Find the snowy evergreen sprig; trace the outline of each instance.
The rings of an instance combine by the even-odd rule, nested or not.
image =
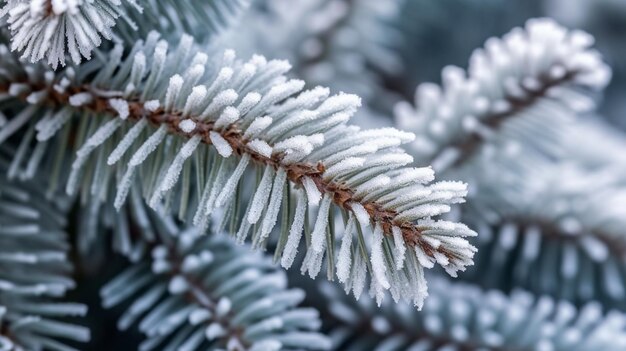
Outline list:
[[[7,0],[0,12],[0,16],[8,25],[11,35],[11,50],[22,52],[22,57],[27,58],[33,63],[45,59],[47,63],[56,69],[59,64],[64,67],[68,53],[74,63],[80,63],[83,57],[88,60],[91,56],[93,49],[101,45],[103,38],[111,40],[114,35],[112,28],[120,17],[124,16],[124,8],[123,1],[133,5],[138,12],[141,8],[132,0],[32,0]]]
[[[516,140],[523,145],[532,145],[542,148],[550,138],[558,138],[563,125],[575,115],[594,109],[595,103],[588,93],[601,90],[606,86],[611,76],[611,70],[602,60],[598,52],[590,48],[595,41],[590,35],[578,30],[567,30],[548,18],[528,20],[524,28],[516,28],[502,38],[490,38],[483,49],[477,49],[472,55],[467,72],[458,67],[448,66],[442,71],[443,87],[428,83],[422,84],[417,89],[414,108],[405,103],[399,104],[396,109],[397,121],[401,127],[416,132],[417,138],[412,144],[413,154],[422,162],[433,162],[434,169],[444,169],[467,158],[486,141],[501,140],[505,142]],[[538,132],[543,138],[535,138]]]
[[[183,37],[178,47],[172,49],[155,32],[139,43],[125,57],[120,46],[80,67],[54,73],[41,66],[32,66],[16,60],[6,49],[0,52],[5,69],[0,78],[0,94],[5,95],[7,109],[21,103],[21,110],[0,129],[0,143],[22,128],[28,130],[13,161],[16,172],[33,173],[42,165],[61,170],[62,157],[58,157],[71,138],[77,149],[65,190],[72,195],[79,190],[105,200],[111,186],[116,187],[115,208],[122,207],[131,188],[138,188],[151,206],[177,206],[181,218],[192,217],[193,224],[207,229],[212,214],[224,209],[223,223],[243,243],[252,231],[253,247],[264,248],[280,217],[277,253],[284,267],[291,266],[305,230],[307,249],[302,271],[314,277],[319,273],[326,254],[329,279],[333,277],[336,265],[340,280],[359,297],[366,280],[367,270],[373,274],[372,288],[379,301],[388,289],[396,299],[405,298],[420,306],[427,293],[422,270],[440,264],[452,275],[471,263],[475,250],[463,237],[476,235],[464,225],[432,219],[450,210],[452,204],[463,202],[466,185],[454,181],[431,183],[435,175],[430,168],[408,168],[412,158],[397,147],[413,139],[413,135],[389,128],[367,131],[345,124],[361,102],[357,96],[343,93],[329,97],[328,89],[320,87],[301,92],[304,82],[284,77],[290,64],[257,56],[245,63],[228,50],[216,62],[208,63],[209,55],[196,50],[190,37]],[[334,216],[340,209],[345,215],[346,231],[341,249],[335,250]],[[368,229],[373,230],[370,252],[361,231]],[[318,209],[314,223],[310,228],[307,208]],[[57,156],[46,157],[48,151],[57,151]],[[256,182],[247,181],[256,172]],[[31,153],[30,145],[37,141]]]
[[[424,351],[473,350],[495,351],[512,350],[593,351],[597,350],[618,351],[626,347],[626,315],[616,310],[604,313],[600,303],[590,303],[578,308],[564,300],[557,300],[544,296],[538,297],[518,289],[509,295],[497,290],[484,291],[474,285],[463,283],[453,283],[440,279],[431,279],[431,296],[420,313],[404,304],[385,304],[378,309],[372,300],[365,298],[357,302],[346,299],[340,291],[329,284],[321,287],[326,301],[330,301],[323,311],[330,314],[334,320],[329,335],[336,350],[401,350]]]
[[[44,197],[41,187],[33,182],[11,182],[6,177],[8,164],[3,157],[0,161],[0,349],[20,351],[24,350],[76,350],[62,340],[85,342],[89,340],[91,334],[87,328],[70,323],[67,318],[86,315],[87,307],[82,304],[57,301],[70,289],[76,286],[71,277],[72,265],[67,258],[70,247],[67,235],[64,230],[66,222],[66,204],[51,202]]]
[[[59,65],[65,66],[67,53],[76,65],[84,59],[89,60],[94,49],[102,45],[102,39],[133,42],[138,38],[146,35],[150,30],[159,29],[178,35],[185,31],[198,34],[198,28],[202,28],[203,37],[217,33],[230,24],[250,4],[250,0],[210,0],[198,1],[114,0],[6,0],[0,11],[0,20],[9,28],[11,35],[11,50],[22,52],[22,57],[34,62],[44,60],[55,70]]]
[[[276,269],[270,259],[258,254],[251,254],[246,248],[237,246],[227,238],[215,235],[204,235],[196,228],[180,229],[173,221],[153,219],[157,236],[150,243],[151,249],[149,254],[116,277],[101,290],[104,307],[111,307],[129,301],[128,307],[118,321],[118,327],[124,330],[135,324],[146,337],[140,346],[140,350],[251,350],[280,350],[287,349],[310,350],[327,350],[330,346],[330,341],[316,331],[320,326],[319,314],[315,309],[297,307],[304,298],[304,292],[299,289],[288,289],[285,273]]]
[[[533,291],[581,302],[597,299],[615,306],[623,306],[623,235],[620,227],[623,220],[623,190],[618,182],[623,163],[613,150],[621,149],[621,137],[602,129],[590,119],[574,118],[596,106],[589,94],[604,88],[611,73],[595,50],[589,49],[594,40],[583,32],[565,30],[550,19],[529,20],[524,29],[515,29],[501,39],[489,39],[484,49],[477,50],[471,59],[467,78],[458,79],[458,68],[444,70],[444,88],[436,94],[432,84],[417,90],[418,109],[405,115],[407,123],[418,123],[417,135],[426,136],[432,146],[432,154],[417,152],[417,159],[430,160],[434,157],[434,167],[441,169],[457,163],[445,176],[468,182],[471,186],[469,206],[465,207],[458,218],[478,230],[481,255],[476,264],[464,277],[498,289],[510,289],[517,286]],[[486,112],[477,126],[468,111],[483,95],[494,108],[498,101],[507,101],[509,109],[503,112]],[[549,81],[562,69],[571,71],[568,79]],[[532,82],[529,78],[548,84],[537,90],[528,89]],[[512,82],[518,82],[527,95],[514,94]],[[541,153],[547,150],[559,150],[550,158],[543,158]],[[467,118],[472,122],[477,129],[466,129]],[[451,132],[437,135],[437,130]],[[573,168],[565,162],[580,165]]]

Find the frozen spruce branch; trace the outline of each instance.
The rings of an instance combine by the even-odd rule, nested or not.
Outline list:
[[[215,61],[194,48],[191,38],[186,36],[173,49],[154,32],[124,56],[120,46],[83,66],[54,73],[41,66],[32,66],[14,59],[5,47],[1,52],[4,68],[0,81],[0,91],[11,108],[18,104],[23,108],[0,129],[0,143],[8,139],[18,130],[27,129],[13,161],[13,176],[27,177],[41,167],[56,170],[62,169],[63,151],[70,136],[76,146],[68,181],[63,184],[70,195],[79,191],[106,201],[111,188],[115,188],[114,206],[121,209],[132,189],[138,190],[153,209],[163,204],[201,228],[208,228],[212,214],[220,214],[219,226],[228,229],[240,243],[250,239],[255,248],[265,248],[271,235],[276,242],[276,259],[289,268],[300,250],[306,255],[301,270],[315,278],[325,261],[329,278],[333,280],[340,261],[342,272],[339,278],[358,297],[367,282],[367,272],[372,273],[371,292],[380,300],[388,289],[395,299],[408,299],[420,306],[427,293],[422,269],[440,265],[451,275],[471,264],[475,249],[463,238],[476,233],[461,224],[436,219],[453,205],[464,201],[466,184],[451,181],[434,183],[432,169],[409,167],[413,159],[398,147],[412,140],[414,135],[389,128],[365,130],[346,124],[361,102],[357,96],[341,93],[330,97],[327,88],[318,87],[302,92],[304,82],[284,77],[290,64],[257,56],[242,62],[229,49]],[[343,249],[335,248],[335,236],[347,237]],[[340,212],[345,225],[335,219]]]
[[[484,291],[474,285],[462,283],[452,283],[438,279],[431,279],[431,296],[420,313],[404,304],[385,304],[379,309],[371,299],[363,299],[357,303],[348,299],[337,289],[329,284],[320,286],[325,297],[322,309],[333,317],[329,319],[330,330],[328,334],[333,341],[333,350],[390,350],[441,351],[456,350],[515,351],[538,350],[567,351],[571,350],[584,351],[620,351],[626,347],[626,316],[618,311],[603,312],[602,306],[596,302],[586,304],[579,308],[569,302],[536,295],[516,289],[509,296],[498,290]]]
[[[118,321],[118,329],[125,330],[136,324],[146,338],[138,347],[142,350],[296,350],[328,350],[331,342],[317,331],[321,325],[318,310],[298,306],[306,296],[301,289],[288,289],[285,273],[275,268],[270,259],[237,246],[227,238],[214,235],[203,235],[197,228],[180,229],[170,220],[156,220],[157,237],[151,243],[152,249],[143,259],[121,273],[100,290],[104,307],[111,307],[130,301],[129,305]]]
[[[103,40],[126,41],[132,43],[138,38],[144,37],[150,30],[159,29],[178,36],[185,31],[196,34],[198,38],[220,32],[234,21],[250,4],[250,0],[204,0],[200,1],[148,0],[6,0],[0,11],[0,23],[7,26],[11,35],[11,50],[20,52],[23,57],[31,62],[46,61],[54,70],[59,66],[65,66],[67,54],[73,63],[78,64],[84,59],[89,60],[95,48],[99,47]]]
[[[9,181],[6,177],[8,165],[3,155],[0,159],[0,350],[76,350],[65,344],[66,340],[84,342],[89,341],[90,335],[88,328],[70,323],[73,317],[84,316],[88,308],[82,304],[57,301],[70,289],[74,288],[75,284],[71,277],[72,265],[69,261],[69,239],[64,231],[68,204],[51,202],[44,198],[42,189],[34,182],[19,182]],[[57,320],[62,318],[66,321]]]
[[[102,43],[102,39],[111,40],[114,36],[112,28],[120,17],[124,16],[124,8],[123,1],[135,6],[137,11],[141,8],[132,0],[7,0],[0,11],[0,19],[5,22],[11,33],[11,50],[20,52],[22,56],[32,62],[44,60],[55,69],[58,65],[65,66],[67,53],[74,63],[80,63],[83,57],[90,60],[92,51]]]
[[[503,180],[496,184],[492,182],[487,186],[477,185],[482,196],[473,198],[463,216],[463,220],[475,227],[479,233],[478,247],[482,254],[476,261],[476,266],[463,276],[468,279],[481,281],[485,286],[508,289],[513,286],[578,302],[601,301],[607,305],[624,308],[626,299],[625,281],[626,243],[623,229],[626,224],[626,193],[620,168],[603,168],[593,171],[571,164],[544,164],[537,160],[508,173],[501,171],[510,167],[503,167],[494,162],[488,163],[495,169],[499,169],[496,176]],[[502,189],[513,188],[514,183],[516,190],[490,193],[489,189]],[[496,179],[487,174],[486,179]],[[491,274],[485,275],[487,269]],[[479,169],[485,169],[483,164]]]
[[[523,145],[530,145],[551,153],[549,139],[559,139],[564,125],[578,114],[592,110],[596,105],[589,93],[602,90],[607,84],[611,76],[611,70],[602,60],[598,52],[590,48],[595,40],[589,34],[576,30],[568,30],[549,19],[530,19],[523,28],[516,28],[501,38],[492,38],[487,41],[484,48],[478,49],[472,54],[467,71],[453,66],[446,67],[442,73],[442,87],[427,82],[419,86],[416,93],[415,108],[406,103],[397,104],[396,117],[401,127],[416,133],[417,137],[411,146],[414,155],[422,162],[433,162],[434,169],[444,169],[466,160],[482,145],[488,142],[509,143],[513,140]]]

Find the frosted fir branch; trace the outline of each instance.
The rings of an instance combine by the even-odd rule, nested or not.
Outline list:
[[[118,329],[125,330],[136,324],[146,338],[140,345],[140,349],[171,348],[186,350],[215,349],[260,350],[304,349],[309,350],[329,350],[330,341],[317,331],[321,325],[318,312],[314,309],[297,307],[304,298],[304,291],[297,289],[288,289],[285,273],[276,269],[269,259],[257,254],[251,254],[244,248],[236,246],[226,238],[213,235],[203,235],[197,228],[179,229],[170,218],[163,221],[153,219],[158,235],[150,244],[152,248],[149,254],[108,283],[101,291],[104,306],[109,308],[131,300],[131,304],[118,321]],[[140,296],[134,300],[131,295]]]
[[[403,304],[385,304],[379,309],[373,300],[364,298],[357,303],[346,298],[339,289],[324,282],[319,286],[325,298],[321,310],[330,327],[328,334],[332,338],[334,350],[385,348],[403,350],[479,350],[506,351],[543,350],[565,351],[569,350],[592,351],[598,350],[617,351],[626,347],[626,315],[616,310],[604,312],[601,305],[596,302],[586,304],[579,308],[564,300],[556,300],[546,296],[537,296],[518,289],[507,295],[497,290],[481,290],[478,286],[464,283],[453,283],[440,279],[431,279],[431,294],[422,311],[418,312]]]
[[[594,171],[585,170],[568,164],[558,165],[543,165],[539,162],[531,162],[527,169],[517,170],[510,174],[500,171],[498,177],[511,179],[509,184],[517,184],[517,191],[474,199],[464,215],[464,219],[475,227],[480,234],[478,244],[479,249],[486,254],[476,261],[476,266],[463,277],[473,280],[479,280],[491,287],[501,287],[500,282],[578,302],[600,300],[611,306],[623,307],[626,294],[623,283],[626,278],[623,273],[626,254],[626,244],[623,233],[625,213],[626,191],[620,173],[611,168]],[[507,188],[505,184],[499,184],[496,189]],[[488,276],[483,274],[486,268],[491,272]]]
[[[496,140],[503,129],[507,135],[504,139],[518,139],[520,143],[536,144],[529,136],[540,132],[550,138],[559,138],[562,127],[576,115],[593,109],[596,105],[588,93],[602,90],[610,80],[611,70],[602,60],[598,52],[590,48],[595,40],[589,34],[576,30],[567,30],[549,18],[530,19],[523,28],[516,28],[501,38],[492,38],[487,41],[484,48],[478,49],[472,54],[467,71],[450,65],[442,71],[442,87],[427,82],[417,88],[414,108],[405,103],[399,104],[396,109],[396,119],[401,127],[415,132],[418,137],[412,144],[412,149],[419,160],[426,162],[432,161],[436,169],[442,169],[463,162],[481,146]],[[543,148],[545,142],[533,146]]]
[[[75,283],[71,277],[72,265],[68,259],[69,245],[68,237],[64,230],[66,223],[67,203],[58,197],[56,202],[46,199],[39,183],[10,181],[6,177],[9,165],[3,154],[0,158],[0,348],[7,350],[35,350],[46,349],[53,346],[57,349],[75,350],[64,342],[70,341],[87,342],[90,338],[90,331],[85,327],[74,324],[74,317],[84,316],[87,312],[87,308],[84,304],[57,301],[69,290],[75,287]]]
[[[247,62],[238,61],[233,52],[228,50],[215,64],[207,64],[209,56],[194,49],[190,37],[184,37],[177,48],[170,50],[155,32],[143,42],[138,42],[127,57],[122,57],[121,47],[117,47],[101,60],[92,60],[90,70],[98,68],[98,73],[89,81],[81,80],[81,70],[68,69],[55,75],[44,71],[34,80],[20,73],[24,67],[5,52],[6,65],[17,71],[4,76],[0,91],[26,104],[23,110],[0,129],[0,143],[26,125],[34,134],[21,140],[24,150],[35,138],[41,146],[56,140],[51,138],[66,127],[77,131],[72,135],[77,146],[66,189],[71,194],[79,190],[106,198],[106,191],[98,190],[114,181],[116,189],[114,206],[120,209],[132,188],[139,187],[150,206],[178,206],[181,218],[189,218],[196,225],[207,229],[212,214],[225,210],[222,223],[241,242],[251,239],[255,248],[264,248],[273,230],[280,226],[278,259],[289,244],[284,266],[290,266],[309,220],[300,216],[292,217],[292,204],[314,208],[321,202],[314,228],[315,246],[307,250],[302,272],[316,277],[326,257],[330,279],[334,274],[334,223],[331,219],[340,211],[358,219],[357,231],[345,235],[355,235],[365,229],[382,231],[381,245],[388,245],[398,230],[409,255],[394,258],[381,249],[386,258],[370,257],[362,233],[352,244],[358,254],[350,254],[349,261],[358,260],[345,285],[359,297],[366,272],[371,270],[369,260],[385,263],[391,284],[376,285],[379,300],[388,288],[395,299],[409,299],[419,306],[424,299],[425,283],[420,272],[424,268],[442,264],[451,275],[471,264],[475,249],[463,237],[476,235],[464,225],[434,219],[450,210],[450,206],[464,201],[465,185],[457,182],[431,183],[435,173],[429,168],[406,167],[413,159],[397,147],[413,139],[413,135],[393,129],[364,130],[345,124],[361,102],[357,96],[342,93],[331,97],[327,89],[319,87],[301,92],[304,82],[285,78],[289,63],[255,56]],[[44,149],[30,154],[36,169],[45,153]],[[16,170],[28,158],[25,151],[13,160]],[[250,169],[252,165],[258,172],[257,182],[249,185]],[[386,281],[380,273],[375,284]],[[400,260],[412,260],[410,265],[403,265]],[[404,252],[399,246],[394,252]]]
[[[196,1],[183,3],[171,0],[162,1],[112,0],[7,0],[0,10],[0,24],[8,27],[11,38],[11,50],[20,52],[22,57],[34,62],[45,60],[53,69],[66,64],[66,58],[68,54],[74,64],[79,64],[83,59],[90,60],[93,51],[102,44],[103,40],[126,41],[132,43],[139,38],[143,38],[150,30],[161,30],[178,36],[186,31],[194,34],[200,39],[220,32],[235,21],[250,5],[250,0],[214,0]],[[171,14],[178,14],[175,21]]]
[[[92,51],[102,43],[102,39],[111,40],[114,35],[112,28],[120,17],[124,16],[124,6],[121,0],[79,0],[75,1],[59,0],[36,0],[32,1],[16,0],[8,0],[0,10],[0,19],[6,22],[11,33],[11,50],[21,52],[23,57],[35,62],[45,59],[49,65],[55,69],[60,65],[65,67],[66,59],[66,53],[70,55],[72,61],[77,64],[81,62],[83,58],[90,60]],[[139,9],[133,0],[123,0]]]

